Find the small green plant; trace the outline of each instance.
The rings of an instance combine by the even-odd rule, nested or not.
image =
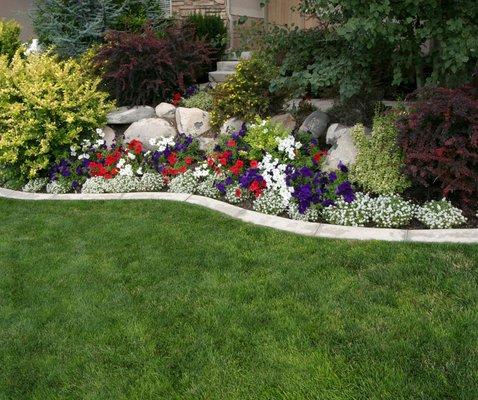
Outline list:
[[[262,120],[261,118],[257,117],[254,124],[251,124],[244,139],[250,146],[248,157],[252,159],[258,159],[262,158],[263,153],[273,153],[278,145],[277,138],[284,138],[288,136],[288,131],[284,128],[282,124],[274,123],[270,119]]]
[[[213,98],[213,109],[211,115],[211,123],[214,128],[219,128],[228,118],[235,117],[239,118],[247,122],[253,121],[256,116],[265,116],[280,105],[282,97],[279,94],[273,95],[269,92],[269,86],[271,79],[277,74],[277,69],[267,58],[263,58],[259,55],[255,55],[249,60],[242,61],[236,68],[236,73],[228,78],[224,83],[218,85],[212,92]]]
[[[373,128],[371,135],[367,135],[363,125],[357,125],[353,131],[353,138],[358,152],[355,164],[351,167],[350,176],[351,181],[362,187],[364,190],[378,194],[399,194],[409,187],[410,183],[407,177],[402,173],[403,161],[403,155],[401,150],[397,144],[397,138],[398,132],[395,126],[396,115],[392,114],[374,117]]]
[[[0,55],[5,55],[10,62],[14,55],[21,45],[20,37],[21,29],[20,25],[16,21],[12,20],[5,20],[1,19],[0,22]]]
[[[199,108],[206,111],[211,111],[213,107],[213,96],[209,92],[201,91],[196,94],[190,97],[183,100],[181,105],[188,108]]]
[[[75,60],[60,61],[54,56],[48,53],[30,56],[24,59],[16,55],[9,66],[6,56],[0,56],[0,151],[0,163],[18,178],[25,180],[37,177],[46,171],[49,166],[57,160],[69,154],[70,146],[80,143],[84,139],[90,137],[96,128],[103,126],[106,122],[106,114],[113,108],[113,104],[107,101],[107,94],[98,89],[101,80],[91,78]]]

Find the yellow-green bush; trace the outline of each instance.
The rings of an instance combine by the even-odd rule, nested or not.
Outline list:
[[[278,143],[276,138],[285,138],[289,134],[286,128],[281,124],[272,122],[270,118],[263,120],[256,116],[255,122],[248,127],[247,135],[243,138],[250,147],[248,157],[252,159],[258,159],[262,158],[263,152],[272,153],[277,147]]]
[[[114,107],[107,99],[107,94],[98,89],[101,80],[92,78],[75,60],[59,61],[54,55],[48,54],[32,55],[24,59],[16,55],[8,66],[7,56],[0,56],[0,165],[14,171],[21,179],[34,178],[46,170],[51,163],[66,155],[71,145],[76,144],[92,135],[96,128],[103,126],[106,122],[106,113]]]
[[[378,194],[399,194],[409,187],[410,183],[406,176],[402,173],[403,161],[403,155],[400,148],[397,143],[397,138],[398,132],[395,125],[396,115],[391,114],[382,116],[376,116],[373,121],[373,127],[371,135],[367,134],[363,125],[356,125],[353,131],[353,137],[357,150],[357,158],[355,163],[351,168],[349,176],[351,181],[355,183],[366,191]]]
[[[9,62],[13,57],[15,53],[21,45],[20,37],[21,29],[20,25],[14,20],[5,20],[1,19],[0,22],[0,55],[4,55],[8,58]]]
[[[266,116],[275,107],[280,103],[280,96],[276,95],[272,95],[269,91],[269,86],[271,81],[277,74],[277,69],[272,63],[259,55],[251,57],[252,59],[240,62],[236,69],[236,73],[232,75],[223,83],[218,85],[213,91],[213,109],[211,113],[211,123],[213,127],[218,128],[229,118],[236,117],[248,122],[252,121],[257,115],[262,116]]]

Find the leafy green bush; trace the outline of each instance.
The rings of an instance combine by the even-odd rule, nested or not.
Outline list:
[[[262,120],[261,118],[257,117],[254,124],[251,124],[244,138],[245,142],[250,146],[248,157],[252,159],[261,159],[264,152],[272,154],[278,145],[276,138],[285,138],[289,133],[282,124],[273,122],[269,119]]]
[[[91,78],[75,60],[59,61],[56,57],[47,53],[39,55],[30,55],[26,60],[16,55],[9,66],[6,56],[0,57],[0,165],[21,179],[34,178],[42,174],[52,163],[68,154],[71,146],[90,136],[94,130],[106,123],[106,113],[114,107],[107,100],[107,94],[97,90],[101,80]]]
[[[402,172],[403,164],[403,155],[401,150],[397,143],[398,130],[395,126],[396,116],[392,114],[374,117],[373,128],[371,135],[367,135],[363,125],[358,125],[354,128],[353,135],[354,141],[357,147],[357,158],[355,164],[351,167],[350,176],[351,181],[361,186],[364,190],[379,194],[399,194],[409,187],[410,183],[407,178]]]
[[[277,69],[269,60],[258,55],[254,55],[250,60],[243,61],[237,66],[236,73],[228,78],[224,83],[220,84],[212,91],[213,99],[213,109],[211,115],[211,123],[213,127],[218,128],[229,118],[236,117],[248,122],[252,121],[257,116],[265,116],[278,107],[282,100],[279,94],[272,95],[269,91],[269,87],[271,80],[277,75]]]
[[[33,26],[41,42],[47,45],[53,45],[58,53],[63,57],[77,56],[87,50],[91,45],[102,42],[105,33],[109,30],[122,30],[137,32],[147,23],[152,25],[156,30],[160,30],[165,22],[159,0],[85,0],[81,1],[73,0],[35,0],[32,14]]]
[[[21,29],[19,24],[13,20],[0,20],[0,55],[6,55],[9,61],[12,59],[15,53],[21,45],[20,38]]]
[[[213,107],[213,96],[209,92],[205,91],[199,91],[199,92],[190,97],[183,100],[181,105],[188,108],[199,108],[206,111],[211,111]]]
[[[210,44],[210,45],[214,51],[214,58],[219,59],[222,54],[223,54],[227,44],[228,37],[228,33],[226,25],[219,15],[208,15],[196,13],[187,16],[186,23],[190,24],[194,27],[197,39],[203,40]]]

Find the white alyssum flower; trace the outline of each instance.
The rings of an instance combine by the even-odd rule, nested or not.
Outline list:
[[[143,171],[142,167],[140,167],[136,170],[136,174],[140,176],[143,175]]]
[[[42,191],[46,186],[48,184],[49,180],[48,178],[36,178],[31,180],[30,180],[23,186],[22,191],[27,192],[34,193]]]
[[[284,205],[283,197],[277,189],[269,188],[263,191],[263,194],[253,201],[253,210],[263,213],[273,215],[278,215],[283,213],[287,209],[287,205]]]
[[[463,215],[461,210],[453,206],[450,202],[445,199],[437,200],[431,201],[418,208],[416,213],[417,219],[431,229],[449,229],[464,224],[467,219]]]
[[[142,175],[140,183],[140,191],[148,192],[152,192],[161,191],[164,187],[164,179],[162,175],[158,173],[149,173],[147,172]]]
[[[198,185],[198,180],[193,174],[191,170],[189,170],[184,173],[173,178],[169,183],[169,187],[168,191],[175,193],[188,193],[192,194],[195,192]]]
[[[281,164],[279,160],[267,153],[258,165],[261,174],[266,182],[268,190],[270,189],[280,196],[282,203],[282,207],[283,209],[287,208],[291,200],[293,191],[292,187],[287,186],[286,181],[286,176],[285,171],[287,167],[285,164]]]
[[[247,192],[241,188],[237,185],[231,185],[226,188],[226,192],[225,197],[226,201],[232,204],[241,204],[244,200],[244,196]],[[238,193],[240,193],[240,196],[237,196]]]
[[[206,177],[199,181],[196,188],[196,193],[200,195],[212,198],[218,198],[221,194],[215,185],[216,185],[218,177],[217,174],[209,173]]]
[[[290,160],[294,160],[295,158],[295,152],[302,147],[302,143],[298,141],[296,141],[294,137],[290,135],[284,138],[277,137],[276,140],[278,144],[278,148],[279,152],[285,153]]]
[[[52,181],[46,185],[46,189],[47,193],[52,194],[65,194],[71,191],[71,185],[66,181]]]
[[[109,186],[108,180],[102,177],[91,177],[86,180],[82,187],[81,192],[87,194],[99,194],[108,192]]]
[[[174,138],[170,137],[167,137],[163,138],[150,138],[149,143],[152,147],[161,152],[165,151],[168,146],[170,147],[174,147],[176,143],[175,144]]]
[[[288,215],[291,219],[302,221],[308,221],[313,222],[318,221],[320,214],[318,208],[313,206],[308,208],[305,212],[306,213],[301,214],[299,211],[298,204],[295,202],[291,202],[289,206],[287,211]]]
[[[113,178],[108,180],[105,188],[107,192],[114,193],[126,193],[140,191],[141,189],[140,178],[130,175],[118,175]]]
[[[334,206],[325,207],[323,211],[323,217],[328,223],[349,226],[365,226],[370,221],[371,215],[371,199],[369,194],[365,194],[358,192],[354,201],[350,203],[345,202],[341,197],[337,200]]]
[[[371,213],[371,222],[378,227],[389,228],[396,228],[409,225],[415,214],[417,209],[417,206],[397,195],[382,195],[376,198],[375,198],[370,201]]]

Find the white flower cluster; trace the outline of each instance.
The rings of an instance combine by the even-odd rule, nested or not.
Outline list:
[[[149,143],[152,147],[161,152],[164,152],[168,146],[170,147],[174,147],[176,143],[172,137],[166,137],[162,138],[150,138]]]
[[[198,180],[193,174],[191,170],[189,170],[173,178],[169,183],[169,192],[178,193],[188,193],[193,194],[198,186]]]
[[[82,184],[82,188],[81,192],[87,194],[97,194],[106,193],[108,190],[108,183],[106,179],[102,177],[92,177],[88,179],[87,179],[83,185]]]
[[[283,198],[281,194],[278,190],[269,188],[263,191],[261,196],[254,200],[253,205],[253,209],[258,212],[274,215],[278,215],[282,213],[287,209],[287,205],[284,205]]]
[[[70,146],[70,155],[73,157],[77,157],[79,160],[84,159],[90,159],[90,155],[87,153],[91,149],[94,151],[98,149],[101,146],[105,144],[105,139],[104,141],[105,134],[101,128],[97,128],[96,132],[99,138],[93,142],[89,139],[84,139],[81,144],[79,148],[76,145]],[[81,154],[78,154],[78,151],[81,151]]]
[[[216,178],[215,176],[211,174],[204,180],[198,183],[196,190],[196,193],[203,196],[213,198],[219,198],[221,194],[215,185],[216,183]]]
[[[273,159],[270,154],[266,154],[258,166],[263,177],[267,184],[267,188],[276,193],[274,197],[280,196],[281,200],[281,205],[283,209],[286,209],[291,201],[293,188],[286,185],[286,176],[285,171],[287,167],[285,164],[281,164],[279,160],[275,158]]]
[[[144,173],[141,178],[140,185],[140,190],[143,192],[154,192],[161,191],[164,187],[164,180],[162,175],[158,173]]]
[[[207,162],[203,162],[196,167],[193,172],[193,176],[198,179],[205,178],[209,176],[210,174],[210,170],[208,166]]]
[[[370,194],[356,193],[356,199],[350,203],[345,202],[341,197],[337,200],[335,205],[324,208],[323,213],[324,219],[329,223],[338,225],[353,226],[365,226],[370,219],[371,209],[370,205],[371,199],[369,195]]]
[[[120,177],[121,176],[134,177],[135,175],[139,175],[139,176],[143,175],[142,167],[138,167],[135,171],[132,165],[127,162],[130,160],[132,161],[136,159],[136,155],[130,152],[129,152],[127,156],[128,156],[128,159],[122,158],[118,161],[116,167],[118,168]]]
[[[307,221],[314,222],[318,220],[319,218],[319,210],[315,207],[310,207],[307,209],[305,213],[301,214],[299,211],[298,204],[295,202],[291,202],[287,211],[288,211],[288,216],[292,219],[302,221]]]
[[[22,191],[27,192],[34,193],[42,191],[46,186],[48,184],[49,180],[48,178],[36,178],[29,181],[23,186]]]
[[[385,228],[394,228],[408,225],[413,218],[417,210],[417,206],[397,195],[382,195],[376,198],[375,198],[370,201],[370,207],[371,211],[370,216],[372,221],[375,226]]]
[[[285,153],[290,160],[294,160],[295,158],[295,151],[301,148],[302,147],[302,143],[298,141],[296,141],[294,137],[290,135],[284,138],[277,137],[276,140],[278,144],[278,148],[279,152]]]
[[[52,181],[46,185],[46,192],[50,194],[65,194],[71,191],[71,187],[69,182],[65,181]]]
[[[239,187],[240,186],[234,185],[226,188],[226,192],[225,197],[226,201],[232,204],[240,204],[243,202],[244,198],[243,196],[244,190]],[[241,192],[241,196],[238,197],[236,194],[238,190]]]
[[[126,193],[140,191],[141,189],[141,183],[140,178],[134,176],[118,175],[113,178],[108,180],[105,179],[106,183],[105,191],[111,193]]]
[[[461,210],[453,206],[449,201],[443,199],[438,201],[436,200],[428,202],[418,209],[416,215],[419,221],[420,221],[428,227],[432,229],[446,229],[461,225],[465,223],[466,219],[463,215]]]

